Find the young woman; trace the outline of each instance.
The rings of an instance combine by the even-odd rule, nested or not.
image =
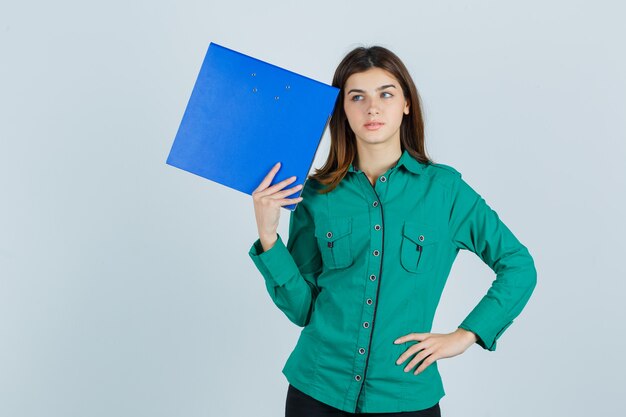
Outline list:
[[[271,299],[293,323],[303,327],[297,344],[282,370],[289,383],[286,402],[286,417],[343,416],[365,413],[372,415],[440,416],[439,401],[445,394],[436,360],[459,355],[474,343],[493,352],[498,338],[521,312],[536,286],[536,270],[530,253],[484,201],[451,166],[435,163],[425,154],[424,131],[419,95],[407,69],[394,53],[380,46],[356,48],[347,54],[335,72],[332,85],[341,89],[330,123],[331,147],[326,164],[302,184],[285,189],[295,177],[270,185],[280,165],[276,163],[252,195],[259,236],[248,253],[263,276]],[[474,252],[496,273],[496,278],[483,298],[453,332],[430,333],[435,312],[455,257],[462,248]],[[277,232],[281,206],[298,203],[290,218],[287,246]],[[300,198],[287,198],[303,188]]]

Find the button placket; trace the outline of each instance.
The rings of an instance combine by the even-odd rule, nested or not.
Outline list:
[[[382,228],[382,204],[380,201],[381,196],[376,192],[376,188],[371,184],[367,178],[363,176],[363,183],[367,185],[370,204],[371,215],[370,232],[370,251],[371,257],[368,263],[369,264],[366,281],[366,297],[364,301],[367,306],[364,310],[361,319],[361,330],[359,333],[359,342],[355,354],[357,359],[354,371],[354,377],[357,382],[364,382],[370,352],[368,350],[371,343],[372,335],[376,313],[376,299],[379,289],[379,274],[381,269],[383,237]],[[386,179],[379,178],[379,182],[385,183]],[[386,184],[375,184],[377,187]],[[358,392],[360,397],[361,391]]]

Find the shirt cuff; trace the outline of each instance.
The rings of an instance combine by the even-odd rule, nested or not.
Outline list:
[[[469,315],[458,327],[474,332],[477,336],[477,344],[483,348],[490,351],[496,351],[497,340],[501,335],[513,322],[512,320],[503,325],[495,323],[492,321],[480,321]]]
[[[293,277],[299,275],[299,270],[292,257],[281,238],[280,234],[277,233],[278,239],[269,250],[264,251],[259,238],[252,245],[249,251],[249,255],[256,266],[266,280],[271,282],[276,286],[282,286]]]

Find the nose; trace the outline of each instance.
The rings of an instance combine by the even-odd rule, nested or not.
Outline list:
[[[377,100],[371,100],[368,109],[368,115],[370,115],[379,114],[379,110],[378,103],[375,101]]]

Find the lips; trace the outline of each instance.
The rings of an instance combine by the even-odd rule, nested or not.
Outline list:
[[[376,130],[380,128],[380,127],[384,125],[384,123],[380,122],[369,122],[365,124],[364,127],[369,130]]]

